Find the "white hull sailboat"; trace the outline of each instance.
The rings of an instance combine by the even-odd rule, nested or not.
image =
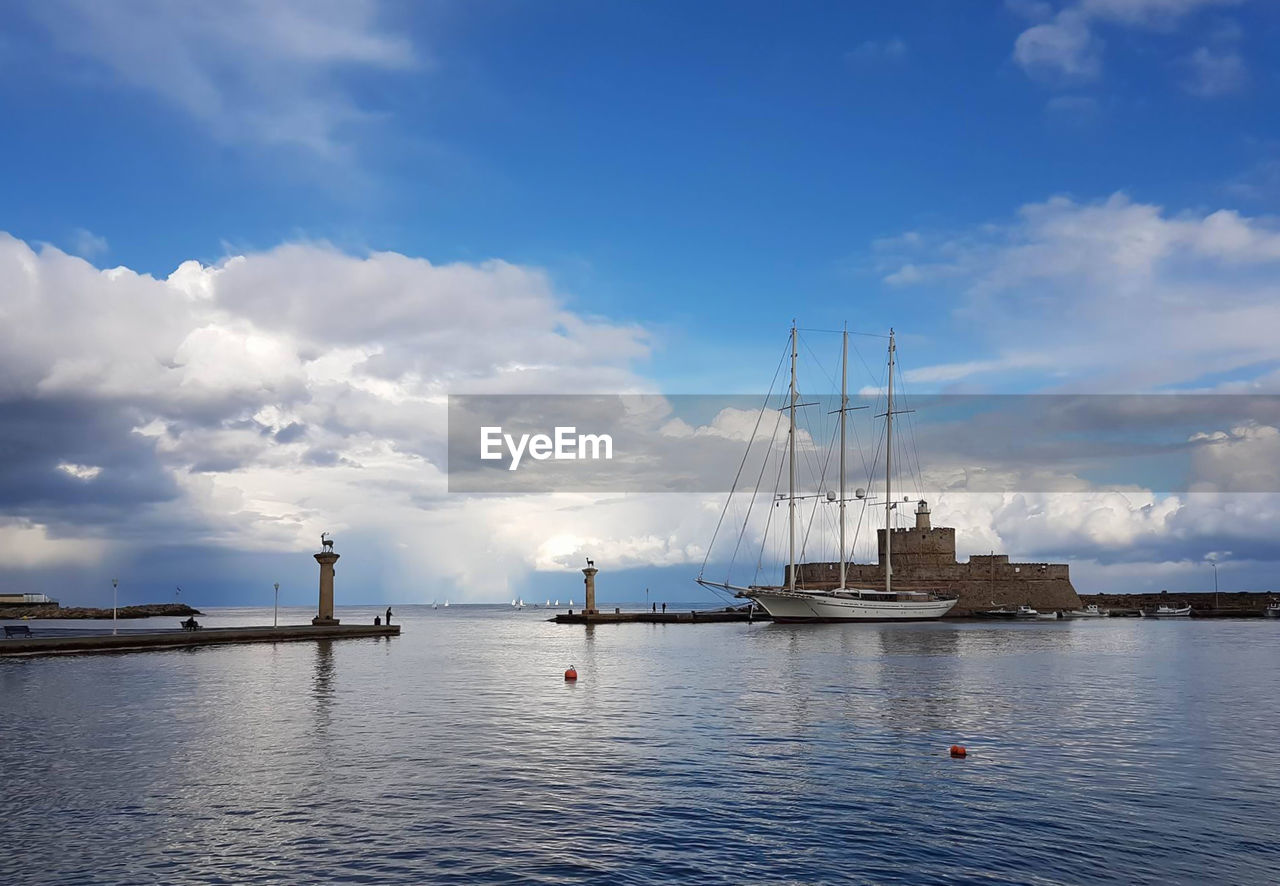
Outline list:
[[[886,411],[885,532],[885,584],[883,589],[846,587],[846,567],[846,417],[849,410],[847,389],[848,331],[843,332],[839,457],[839,534],[840,562],[838,587],[830,590],[807,589],[796,586],[796,504],[799,498],[796,492],[796,410],[799,405],[796,372],[798,350],[796,326],[792,324],[789,398],[788,474],[789,562],[786,587],[740,587],[697,579],[703,586],[736,592],[735,597],[749,599],[762,608],[778,623],[813,622],[892,622],[937,619],[946,614],[956,603],[956,599],[944,599],[926,591],[895,591],[892,586],[891,545],[892,469],[893,392],[895,343],[894,334],[890,330]]]
[[[892,593],[887,595],[882,591],[852,589],[827,591],[751,588],[739,594],[755,601],[777,622],[813,622],[858,621],[880,622],[913,621],[939,618],[955,606],[955,600],[931,599],[923,591],[917,595]]]

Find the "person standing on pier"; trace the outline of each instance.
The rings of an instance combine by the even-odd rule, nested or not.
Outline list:
[[[392,607],[388,606],[385,614],[386,622],[385,622],[387,626],[391,626],[392,612],[391,608]]]
[[[664,615],[665,613],[667,608],[667,604],[664,602],[662,605],[662,611]]]

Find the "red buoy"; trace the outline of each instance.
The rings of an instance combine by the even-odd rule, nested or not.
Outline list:
[[[570,668],[565,671],[564,676],[565,681],[576,681],[578,677],[576,669],[571,665]]]
[[[963,757],[967,756],[967,750],[964,746],[958,745],[952,745],[950,748],[950,755],[953,757]]]

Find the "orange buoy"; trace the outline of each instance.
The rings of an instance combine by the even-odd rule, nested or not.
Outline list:
[[[963,757],[967,756],[967,749],[961,745],[952,745],[950,748],[950,755],[953,757]]]
[[[565,681],[576,681],[578,677],[576,669],[571,665],[564,673],[564,677]]]

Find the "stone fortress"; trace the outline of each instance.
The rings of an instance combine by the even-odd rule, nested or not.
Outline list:
[[[956,618],[994,607],[1027,604],[1040,611],[1080,609],[1081,600],[1071,582],[1068,564],[1034,563],[1011,563],[1005,554],[973,555],[964,564],[956,560],[955,528],[946,527],[932,528],[927,502],[921,501],[917,506],[915,527],[892,530],[892,587],[902,590],[929,590],[958,596],[958,602],[948,615]],[[846,587],[884,588],[885,529],[877,532],[878,560],[876,564],[846,564]],[[839,562],[797,563],[797,585],[804,588],[829,589],[839,586]]]

